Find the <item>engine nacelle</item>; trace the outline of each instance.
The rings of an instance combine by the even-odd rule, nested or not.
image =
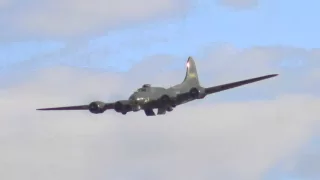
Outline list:
[[[175,99],[166,94],[165,94],[161,96],[159,100],[159,102],[158,100],[160,106],[170,106],[174,107],[176,106],[175,103]]]
[[[171,100],[169,96],[167,95],[162,95],[160,99],[161,103],[164,104],[170,103]]]
[[[102,113],[106,110],[104,109],[105,103],[98,101],[94,101],[96,102],[91,102],[89,105],[89,111],[94,114],[97,114]]]
[[[132,110],[132,106],[126,101],[117,101],[115,104],[114,109],[115,111],[121,113],[119,112],[124,113],[125,113]]]
[[[203,88],[199,89],[195,88],[191,88],[189,92],[190,96],[191,97],[195,99],[201,99],[205,97],[206,96],[205,91]]]

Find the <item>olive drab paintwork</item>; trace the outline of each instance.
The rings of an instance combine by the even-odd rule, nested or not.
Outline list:
[[[105,112],[107,110],[112,109],[120,113],[125,114],[129,112],[136,112],[142,110],[144,111],[145,115],[150,116],[156,115],[153,110],[158,109],[157,114],[160,115],[166,114],[166,112],[170,112],[179,105],[198,99],[203,99],[208,95],[214,93],[241,86],[247,84],[259,81],[273,77],[277,76],[279,74],[273,74],[244,80],[226,84],[210,87],[206,88],[200,85],[197,71],[196,64],[192,57],[190,56],[187,61],[186,68],[186,72],[184,80],[180,83],[171,87],[167,88],[163,87],[154,87],[149,84],[145,84],[140,88],[136,90],[133,94],[131,94],[127,100],[120,100],[115,102],[105,103],[101,101],[96,101],[92,102],[88,105],[74,106],[48,108],[36,109],[39,110],[89,110],[91,113],[98,114]]]

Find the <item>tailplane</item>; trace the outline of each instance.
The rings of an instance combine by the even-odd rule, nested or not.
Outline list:
[[[181,83],[186,83],[192,86],[199,86],[200,84],[198,76],[195,62],[191,56],[189,56],[188,60],[186,65],[187,67],[185,78],[183,82]]]

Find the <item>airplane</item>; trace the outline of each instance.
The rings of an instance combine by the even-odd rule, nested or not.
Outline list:
[[[156,116],[154,109],[157,109],[157,115],[163,115],[167,112],[171,112],[176,106],[181,105],[194,100],[200,99],[204,99],[208,95],[230,89],[251,83],[278,76],[278,74],[272,74],[258,77],[235,82],[220,85],[206,88],[201,86],[199,80],[195,62],[193,58],[189,55],[186,65],[186,74],[184,80],[179,84],[172,86],[168,88],[162,87],[154,87],[149,84],[145,84],[140,88],[139,88],[132,94],[131,94],[127,100],[119,100],[115,102],[110,102],[94,101],[87,105],[73,106],[60,107],[46,108],[36,109],[39,110],[87,110],[94,114],[99,114],[103,113],[107,110],[114,110],[118,113],[122,113],[124,115],[130,112],[144,111],[146,116]]]

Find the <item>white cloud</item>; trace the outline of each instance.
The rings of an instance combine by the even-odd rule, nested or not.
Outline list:
[[[296,153],[312,137],[319,132],[320,100],[318,96],[310,94],[304,86],[314,88],[320,84],[317,80],[319,67],[318,50],[310,50],[288,47],[257,47],[246,49],[238,49],[231,45],[225,45],[206,50],[203,60],[196,57],[199,76],[203,77],[205,85],[213,85],[269,73],[280,73],[279,77],[252,85],[232,90],[228,93],[220,93],[210,96],[205,100],[181,106],[165,116],[147,118],[142,112],[130,113],[126,116],[109,111],[102,115],[93,115],[88,112],[36,112],[35,108],[68,105],[85,104],[95,100],[111,101],[120,98],[127,98],[132,90],[145,83],[167,85],[180,82],[184,76],[184,70],[165,72],[159,68],[174,62],[175,56],[157,56],[149,57],[126,73],[93,72],[71,68],[50,68],[28,76],[28,81],[0,90],[2,112],[0,116],[0,143],[1,147],[0,152],[0,179],[84,179],[156,179],[220,179],[224,180],[237,179],[242,180],[261,179],[264,174],[283,160],[297,158]],[[269,100],[256,99],[249,102],[245,101],[228,103],[214,102],[215,98],[230,95],[248,96],[261,93],[274,97]],[[300,58],[305,62],[301,68],[279,68],[279,61],[289,58],[293,59]],[[291,88],[301,88],[300,91],[291,91]],[[158,69],[149,69],[150,65]]]
[[[235,8],[238,8],[242,9],[247,8],[251,8],[257,6],[259,2],[259,0],[219,0],[218,2],[223,5]]]
[[[199,71],[201,71],[200,75],[206,85],[210,85],[214,82],[218,84],[243,78],[248,78],[268,74],[277,73],[281,75],[267,84],[273,88],[262,90],[269,94],[277,91],[277,93],[295,93],[299,92],[319,94],[320,83],[317,79],[320,65],[318,60],[319,58],[319,49],[308,49],[285,46],[287,47],[269,46],[244,48],[237,48],[230,44],[219,44],[218,46],[210,47],[202,52],[203,57],[198,63]],[[263,87],[263,83],[258,83],[262,85]]]
[[[0,179],[94,179],[161,179],[220,179],[224,180],[235,179],[244,180],[261,179],[264,174],[281,160],[295,153],[319,129],[314,129],[319,122],[320,113],[317,108],[320,104],[320,99],[311,95],[299,94],[279,94],[274,100],[231,103],[192,103],[179,107],[167,115],[149,118],[142,113],[130,113],[126,116],[110,111],[102,115],[93,115],[88,112],[36,112],[35,108],[55,106],[84,104],[94,100],[110,101],[115,96],[126,98],[131,93],[134,84],[135,88],[141,85],[133,76],[142,79],[138,81],[161,82],[183,79],[184,72],[172,72],[171,76],[165,73],[157,74],[151,71],[148,77],[139,71],[132,70],[126,74],[98,73],[66,68],[52,68],[34,75],[22,84],[0,91],[2,112],[0,116],[0,156]],[[245,56],[248,61],[253,57],[258,61],[260,56],[270,56],[270,51],[254,51]],[[272,70],[269,60],[256,62],[254,68],[261,71]],[[274,79],[260,83],[259,89],[255,88],[256,93],[260,90],[278,88],[267,84],[278,80]],[[238,76],[244,66],[238,70],[216,73],[219,77],[230,73]],[[225,55],[217,59],[221,62],[230,63]],[[154,63],[146,60],[144,64],[136,66],[141,68]],[[213,66],[207,62],[207,67],[216,70],[223,67]],[[205,66],[199,62],[199,74]],[[208,100],[221,95],[217,94],[207,98]],[[163,55],[160,59],[170,59]]]
[[[33,1],[23,4],[23,8],[16,8],[10,15],[6,22],[9,28],[14,28],[14,32],[19,32],[23,34],[45,37],[61,38],[62,37],[76,37],[80,35],[88,35],[88,33],[101,33],[108,29],[118,27],[129,23],[140,22],[148,20],[179,15],[188,9],[189,4],[189,0],[138,0],[134,1],[116,0],[109,0],[105,1],[101,0],[58,0],[54,1]]]

